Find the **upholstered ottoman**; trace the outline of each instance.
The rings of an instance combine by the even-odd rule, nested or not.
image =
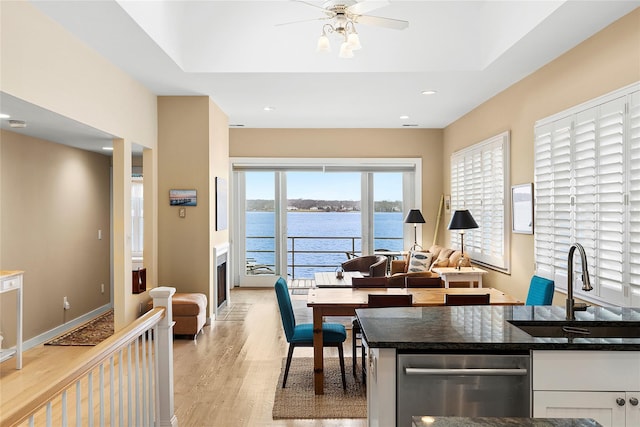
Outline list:
[[[172,307],[173,319],[175,323],[173,330],[174,335],[191,335],[195,339],[202,328],[205,324],[206,320],[206,314],[207,300],[206,295],[199,293],[174,293],[172,300]],[[152,301],[149,303],[152,308]]]

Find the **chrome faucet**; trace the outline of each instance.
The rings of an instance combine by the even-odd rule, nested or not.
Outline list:
[[[590,291],[593,289],[591,285],[588,271],[586,254],[582,245],[578,243],[574,243],[569,249],[568,258],[568,285],[567,290],[568,290],[566,302],[566,320],[575,320],[575,311],[585,311],[587,308],[587,304],[583,303],[575,303],[573,296],[573,255],[576,248],[580,253],[582,269],[582,280],[583,284],[582,289],[584,291]]]

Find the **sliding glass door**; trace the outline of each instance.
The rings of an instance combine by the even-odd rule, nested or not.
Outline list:
[[[404,206],[413,206],[416,200],[415,166],[403,169],[381,166],[369,171],[364,170],[357,164],[341,165],[331,170],[325,164],[321,167],[305,167],[285,165],[263,166],[234,166],[233,179],[234,194],[233,217],[239,220],[232,228],[234,247],[234,284],[242,286],[272,286],[279,277],[300,280],[312,280],[315,272],[332,271],[350,257],[371,254],[380,250],[401,251],[405,246]]]

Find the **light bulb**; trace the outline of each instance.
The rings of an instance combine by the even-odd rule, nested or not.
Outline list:
[[[319,37],[316,51],[322,53],[328,53],[331,51],[331,47],[327,36],[323,34]]]

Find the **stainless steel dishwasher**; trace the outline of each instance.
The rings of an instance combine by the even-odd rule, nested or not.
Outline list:
[[[411,417],[422,415],[438,416],[495,417],[529,417],[531,412],[530,391],[530,355],[498,355],[476,354],[472,355],[446,354],[399,354],[398,358],[397,375],[397,427],[411,426]]]

